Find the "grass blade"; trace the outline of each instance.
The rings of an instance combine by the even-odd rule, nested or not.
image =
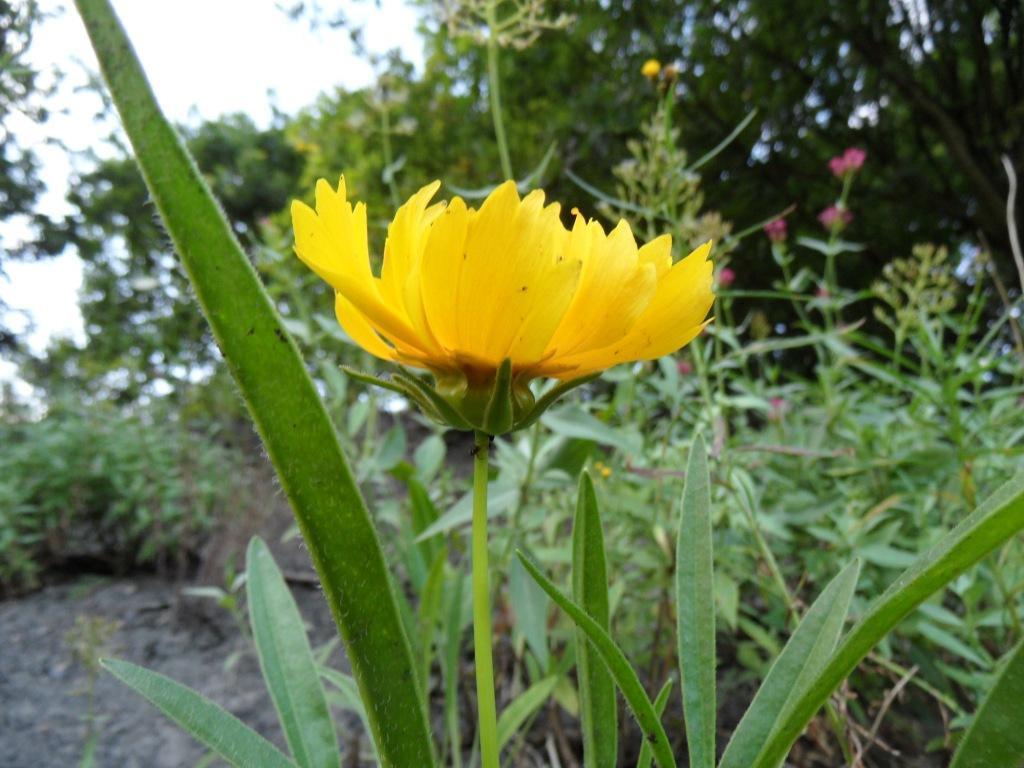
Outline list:
[[[294,764],[271,743],[221,707],[192,690],[160,674],[121,660],[102,660],[103,667],[120,680],[145,698],[179,726],[230,764],[239,768],[258,766],[262,768],[296,768]]]
[[[660,768],[675,768],[676,764],[664,729],[656,712],[637,675],[622,652],[606,632],[579,606],[556,588],[538,568],[518,550],[517,555],[529,573],[559,607],[566,612],[584,633],[611,674],[643,731],[645,739],[651,746],[653,756]]]
[[[1021,706],[1024,701],[1024,640],[1007,654],[1007,660],[975,715],[972,724],[961,741],[949,768],[988,768],[992,766],[1024,766],[1024,711]]]
[[[264,680],[278,714],[291,754],[300,768],[335,768],[340,761],[337,739],[328,706],[299,610],[269,550],[261,539],[254,537],[250,542],[247,554],[247,589],[250,620]]]
[[[860,566],[859,561],[855,561],[833,578],[807,612],[772,666],[732,736],[722,757],[719,768],[745,768],[751,765],[777,724],[828,662],[840,635],[856,586]]]
[[[670,696],[673,685],[673,681],[670,677],[662,687],[654,702],[654,707],[658,716],[661,717],[665,710]],[[650,768],[652,757],[651,751],[648,743],[644,740],[639,754],[637,764],[637,768]]]
[[[585,767],[590,768],[614,768],[617,762],[618,743],[617,703],[614,682],[582,630],[576,629],[576,651]],[[573,598],[606,633],[610,632],[610,615],[603,531],[592,480],[586,471],[580,476],[576,513],[573,526],[572,575]]]
[[[497,727],[499,749],[503,748],[515,735],[517,731],[528,718],[547,701],[559,681],[559,675],[552,675],[539,681],[531,686],[522,693],[505,708],[498,720]]]
[[[78,0],[77,4],[148,187],[195,290],[196,296],[250,411],[294,511],[340,632],[366,707],[373,734],[385,761],[398,765],[432,766],[434,757],[423,697],[380,543],[330,421],[296,347],[196,167],[170,123],[162,115],[128,38],[107,0]]]
[[[699,434],[691,446],[682,501],[676,556],[677,641],[689,757],[692,768],[714,768],[716,756],[716,687],[715,620],[710,484],[705,445]]]
[[[926,599],[1024,528],[1024,473],[1019,473],[999,489],[972,513],[924,554],[879,597],[845,637],[825,668],[780,724],[754,764],[763,768],[774,768],[780,764],[803,729],[832,693],[877,643],[905,617]]]

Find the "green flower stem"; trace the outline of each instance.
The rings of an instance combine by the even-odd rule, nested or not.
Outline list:
[[[472,568],[474,655],[477,695],[477,704],[482,768],[499,768],[499,754],[492,654],[492,632],[490,602],[488,562],[487,509],[488,459],[490,436],[477,431],[475,443],[473,493],[472,548]]]
[[[488,28],[487,47],[487,57],[488,89],[495,134],[503,176],[506,180],[514,178],[510,158],[504,126],[500,89],[500,78],[498,66],[498,53],[496,1],[490,0],[486,4],[486,20]]]
[[[384,164],[387,174],[386,180],[392,204],[396,209],[401,205],[401,199],[394,178],[394,164],[391,140],[390,113],[386,100],[382,96],[381,111],[381,127],[382,149]]]

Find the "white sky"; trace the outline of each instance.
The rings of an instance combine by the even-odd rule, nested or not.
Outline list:
[[[322,28],[313,33],[306,22],[292,22],[273,0],[177,0],[171,3],[148,0],[112,0],[166,114],[174,121],[192,123],[231,112],[246,112],[261,125],[270,121],[272,104],[290,114],[314,102],[318,94],[339,85],[355,89],[373,81],[371,64],[357,57],[346,31]],[[57,0],[41,0],[44,12],[55,14],[42,23],[30,48],[31,59],[40,70],[59,68],[66,74],[55,101],[67,112],[55,115],[42,127],[14,118],[9,125],[24,145],[35,146],[43,162],[43,178],[48,188],[38,208],[54,218],[68,211],[64,201],[73,166],[66,151],[53,143],[56,139],[74,151],[96,146],[111,130],[93,119],[100,107],[96,95],[76,91],[98,67],[83,26],[72,6]],[[6,280],[0,275],[0,295],[12,308],[26,311],[34,327],[29,337],[30,345],[39,352],[54,335],[83,339],[82,320],[76,303],[82,280],[81,263],[72,252],[41,263],[5,262]],[[323,2],[328,9],[343,7],[350,20],[364,27],[364,42],[371,51],[382,53],[396,47],[419,67],[422,62],[422,45],[416,33],[417,11],[400,0],[380,0],[379,9],[374,2]],[[0,246],[24,238],[24,226],[0,223]],[[0,359],[0,379],[14,375],[13,366]],[[12,327],[25,327],[13,316],[6,319]]]

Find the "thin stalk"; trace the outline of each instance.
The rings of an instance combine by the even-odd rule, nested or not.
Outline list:
[[[481,768],[499,768],[499,752],[497,734],[497,723],[491,643],[492,639],[488,563],[487,510],[487,495],[489,436],[477,431],[475,442],[473,490],[472,551],[472,570],[474,653],[481,760]]]
[[[388,104],[382,98],[381,109],[381,132],[383,157],[387,176],[386,180],[392,204],[396,208],[400,205],[401,201],[394,177],[394,163],[391,139],[390,114]]]
[[[507,180],[514,179],[504,126],[500,89],[500,78],[498,64],[498,43],[496,33],[497,26],[496,7],[496,0],[489,0],[486,4],[486,20],[488,28],[487,50],[488,89],[490,100],[490,106],[503,177]]]

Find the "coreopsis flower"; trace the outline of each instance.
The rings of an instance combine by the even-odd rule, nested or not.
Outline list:
[[[661,71],[661,64],[657,59],[651,58],[644,63],[641,68],[641,74],[647,79],[652,80],[658,77]]]
[[[430,205],[441,183],[426,185],[398,210],[389,228],[379,277],[372,272],[368,249],[366,205],[349,203],[343,178],[336,189],[323,179],[316,184],[316,210],[296,200],[292,207],[296,253],[305,264],[334,288],[337,320],[356,344],[380,359],[431,372],[433,383],[399,369],[385,385],[411,396],[429,415],[452,426],[498,434],[529,425],[561,393],[619,363],[654,359],[682,348],[704,328],[713,299],[710,241],[673,265],[670,237],[664,234],[639,248],[625,220],[606,233],[599,223],[576,213],[571,229],[562,224],[559,204],[547,204],[539,189],[521,199],[513,181],[498,186],[476,211],[458,197]],[[541,376],[561,382],[537,401],[528,383]]]
[[[853,214],[847,209],[832,205],[825,209],[819,214],[818,219],[824,228],[830,231],[834,229],[841,230],[847,226],[853,219]]]
[[[771,221],[764,225],[763,230],[771,242],[778,243],[785,242],[788,237],[788,229],[786,220],[782,217]]]

